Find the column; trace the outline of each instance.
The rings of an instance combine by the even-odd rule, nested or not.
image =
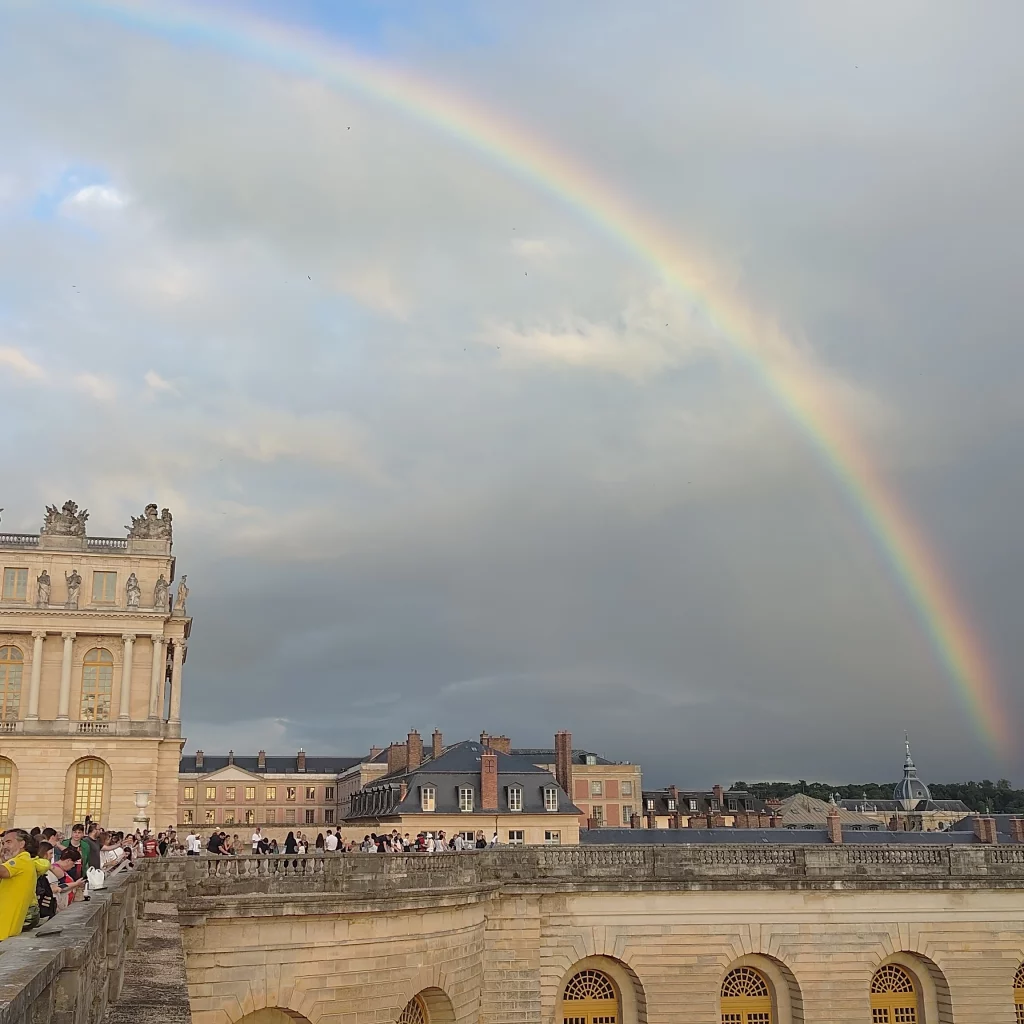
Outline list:
[[[149,708],[149,719],[157,720],[161,717],[162,709],[161,699],[162,695],[162,684],[166,662],[165,645],[167,641],[162,635],[152,635],[153,648]]]
[[[43,645],[46,634],[45,630],[34,630],[32,636],[34,641],[31,671],[27,719],[38,720],[38,712],[42,665]]]
[[[58,720],[68,720],[69,714],[73,646],[76,635],[75,632],[62,632],[63,646],[58,713]]]
[[[186,644],[184,640],[175,640],[173,650],[171,704],[169,721],[173,723],[180,723],[182,667]]]
[[[130,720],[130,701],[133,666],[133,659],[134,643],[136,638],[135,634],[123,634],[122,639],[124,645],[120,696],[119,721],[126,721]]]

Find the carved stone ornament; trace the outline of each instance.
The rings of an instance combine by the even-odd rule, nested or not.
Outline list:
[[[168,582],[161,572],[155,585],[153,604],[154,610],[161,612],[167,612],[169,595],[168,590]]]
[[[187,575],[183,574],[177,589],[177,596],[174,610],[177,615],[185,616],[186,612],[186,601],[189,593],[189,589],[186,583]]]
[[[46,607],[49,605],[51,593],[51,579],[45,568],[37,578],[37,598],[36,603],[38,607]]]
[[[65,575],[67,587],[67,599],[65,607],[71,610],[77,610],[79,601],[80,590],[82,582],[82,578],[76,569],[72,569],[69,574],[66,570]]]
[[[41,534],[52,536],[84,537],[86,533],[85,525],[89,516],[88,509],[79,511],[78,504],[68,499],[59,511],[56,506],[46,506],[46,514]]]
[[[151,539],[170,540],[172,535],[172,517],[169,509],[165,508],[157,515],[157,505],[151,503],[146,506],[142,515],[131,517],[131,525],[126,527],[129,538],[146,540]]]
[[[133,571],[129,577],[126,586],[126,606],[130,609],[136,609],[140,607],[141,593],[141,588],[136,575]]]

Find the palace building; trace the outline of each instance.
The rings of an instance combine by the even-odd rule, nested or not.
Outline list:
[[[88,817],[110,827],[127,830],[145,822],[162,829],[176,820],[176,789],[181,740],[182,679],[192,621],[185,610],[188,591],[183,575],[172,598],[175,577],[171,512],[150,505],[126,527],[126,537],[92,536],[87,533],[88,512],[69,500],[60,508],[48,506],[40,533],[0,533],[0,820],[65,827]]]

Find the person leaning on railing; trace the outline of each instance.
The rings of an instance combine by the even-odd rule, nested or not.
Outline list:
[[[39,875],[37,860],[38,844],[35,838],[23,829],[11,829],[4,833],[0,847],[4,860],[0,867],[0,940],[22,933],[27,919],[32,926],[31,908],[36,908],[35,920],[38,921],[38,908],[35,895],[37,879]],[[49,867],[48,862],[40,861],[44,871]]]

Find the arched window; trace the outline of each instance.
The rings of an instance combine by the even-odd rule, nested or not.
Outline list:
[[[921,1018],[919,996],[916,984],[910,973],[899,964],[885,964],[877,970],[871,982],[870,997],[872,1016],[872,1024],[918,1024]]]
[[[0,720],[9,721],[17,720],[19,713],[24,654],[17,646],[2,646],[0,650]]]
[[[0,757],[0,825],[6,825],[10,822],[11,797],[13,778],[13,763],[8,759]]]
[[[429,1024],[429,1018],[423,1000],[417,995],[412,998],[405,1007],[398,1019],[397,1024]]]
[[[78,762],[76,767],[73,821],[82,823],[86,817],[97,820],[101,817],[104,785],[105,766],[103,762],[94,758],[87,758]]]
[[[1024,1024],[1024,963],[1017,970],[1014,980],[1014,1001],[1017,1024]]]
[[[94,648],[85,655],[83,666],[81,706],[81,721],[109,721],[114,665],[113,656],[106,649]]]
[[[723,980],[721,991],[721,1024],[772,1024],[772,1003],[770,986],[767,979],[760,971],[748,966],[740,966],[730,971]]]
[[[618,992],[612,979],[603,972],[592,969],[585,969],[574,974],[565,985],[562,1000],[562,1024],[621,1024],[621,1010]]]

